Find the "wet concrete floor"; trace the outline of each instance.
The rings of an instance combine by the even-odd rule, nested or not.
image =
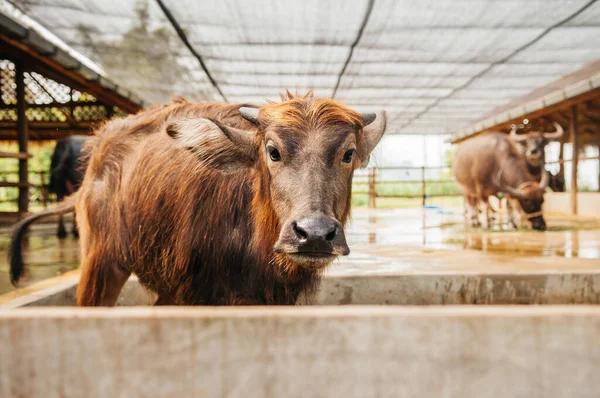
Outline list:
[[[339,260],[328,270],[331,275],[405,273],[526,273],[600,270],[600,220],[554,215],[546,216],[550,231],[542,232],[528,230],[507,230],[485,231],[464,227],[461,209],[355,209],[347,234],[352,254]],[[56,223],[34,225],[26,241],[25,255],[29,271],[20,284],[24,286],[48,278],[62,274],[77,267],[80,259],[78,241],[71,236],[63,240],[56,238]],[[1,228],[0,233],[0,294],[13,290],[8,277],[7,250],[10,237],[10,228]]]
[[[518,230],[497,228],[491,231],[469,228],[464,223],[461,209],[359,209],[354,212],[348,233],[352,254],[338,262],[329,270],[330,274],[444,273],[448,274],[501,273],[531,273],[600,271],[600,220],[587,218],[547,214],[545,218],[549,226],[548,231],[540,232],[525,228]]]
[[[33,226],[24,242],[24,257],[27,264],[27,272],[20,282],[18,287],[23,287],[42,280],[63,274],[78,267],[80,260],[78,240],[71,235],[64,239],[58,239],[56,235],[57,223],[48,223],[46,224],[38,224]],[[0,295],[16,288],[10,284],[8,258],[8,247],[10,240],[11,227],[1,227],[0,232]],[[71,231],[70,218],[66,222],[67,230]]]

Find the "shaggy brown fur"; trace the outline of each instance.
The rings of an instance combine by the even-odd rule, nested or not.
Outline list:
[[[330,100],[287,95],[283,103],[266,105],[260,111],[260,125],[258,129],[239,115],[240,105],[216,104],[191,104],[181,100],[170,105],[157,107],[133,116],[108,122],[87,145],[88,169],[78,195],[76,207],[81,236],[82,275],[77,294],[78,305],[114,305],[121,288],[131,273],[137,274],[141,284],[159,295],[158,304],[215,305],[258,304],[294,304],[301,292],[312,291],[323,268],[300,266],[284,254],[274,254],[273,247],[281,231],[281,222],[272,201],[269,172],[263,149],[248,155],[248,162],[255,165],[226,174],[214,169],[223,165],[213,159],[234,159],[222,142],[208,140],[203,150],[186,150],[175,144],[170,129],[185,120],[207,118],[218,124],[254,131],[257,148],[264,148],[264,133],[275,126],[290,129],[289,140],[309,131],[322,142],[341,139],[349,134],[355,135],[357,159],[353,161],[348,181],[341,182],[333,201],[337,220],[346,223],[350,209],[351,174],[372,148],[364,137],[361,115]],[[212,152],[211,157],[200,160],[197,151]]]
[[[240,105],[216,104],[192,104],[180,99],[169,105],[158,106],[138,114],[106,123],[86,145],[87,171],[79,191],[75,197],[53,209],[28,217],[15,227],[11,244],[11,280],[16,284],[23,271],[21,240],[28,226],[41,218],[77,209],[77,220],[81,231],[82,272],[77,294],[78,305],[114,305],[125,281],[134,272],[142,285],[159,294],[158,304],[204,304],[208,305],[261,304],[294,304],[301,292],[312,292],[322,271],[336,256],[349,254],[342,228],[349,216],[352,174],[365,161],[385,131],[385,113],[363,116],[330,100],[314,98],[311,94],[297,98],[288,92],[279,103],[240,112]],[[271,151],[277,145],[282,159],[273,159]],[[365,128],[362,120],[375,121]]]

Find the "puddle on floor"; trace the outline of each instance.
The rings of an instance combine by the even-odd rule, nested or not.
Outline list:
[[[536,231],[527,226],[518,230],[510,228],[502,229],[498,228],[489,231],[467,227],[463,221],[462,210],[458,209],[441,211],[433,210],[411,209],[375,210],[360,209],[354,213],[351,226],[348,230],[348,239],[351,245],[368,248],[370,253],[376,252],[372,246],[395,245],[399,250],[420,248],[423,253],[441,249],[473,250],[497,254],[507,254],[521,256],[537,256],[570,257],[600,259],[600,221],[596,219],[546,215],[548,230],[544,232]]]
[[[65,239],[57,239],[56,234],[56,223],[51,224],[38,224],[33,227],[24,242],[24,257],[27,264],[27,271],[19,283],[19,287],[24,287],[45,279],[61,275],[78,267],[80,262],[80,253],[78,240],[70,236]],[[8,248],[10,241],[10,228],[3,228],[0,235],[0,295],[16,288],[10,283],[8,257]],[[69,222],[66,224],[67,230],[71,230]]]

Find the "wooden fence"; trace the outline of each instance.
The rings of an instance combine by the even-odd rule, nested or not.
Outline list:
[[[420,198],[423,205],[427,204],[427,199],[435,197],[458,196],[459,193],[449,167],[422,167],[401,166],[397,167],[376,167],[358,170],[354,178],[354,186],[353,195],[367,195],[369,207],[373,208],[377,206],[377,198]],[[47,170],[32,170],[30,174],[30,201],[41,205],[45,207],[54,201],[53,197],[48,194],[47,187],[49,176]],[[18,183],[12,182],[19,179],[19,172],[15,171],[0,171],[0,188],[17,188]],[[0,203],[18,203],[18,191],[14,189],[14,195],[0,194]],[[436,173],[432,178],[430,173]]]
[[[439,197],[460,196],[460,192],[452,175],[451,168],[446,166],[432,167],[398,166],[394,167],[373,167],[359,171],[355,174],[353,194],[367,195],[369,208],[377,207],[377,198],[421,198],[421,204],[426,205],[429,198]]]
[[[16,171],[0,171],[0,188],[3,188],[0,195],[0,203],[13,203],[18,204],[18,200],[19,194],[17,190],[14,191],[14,196],[6,193],[11,191],[6,188],[19,188],[26,185],[29,189],[29,198],[31,202],[40,204],[45,208],[50,203],[54,201],[50,196],[48,192],[49,174],[47,170],[29,170],[29,183],[24,184],[19,182],[14,182],[15,180],[19,181],[19,171],[15,170]],[[37,176],[36,180],[32,176]],[[37,180],[37,182],[31,182]]]

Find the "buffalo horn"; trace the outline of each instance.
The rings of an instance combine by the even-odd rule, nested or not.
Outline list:
[[[362,114],[363,118],[364,126],[366,126],[372,123],[376,118],[376,113],[364,113]]]
[[[523,141],[527,139],[527,135],[525,134],[520,134],[522,135],[517,134],[518,125],[513,125],[513,126],[510,133],[510,137],[513,141],[518,142]]]
[[[548,187],[550,180],[550,174],[545,168],[543,163],[541,166],[542,174],[542,176],[539,185],[540,189],[544,190],[545,189]]]
[[[556,131],[554,132],[548,133],[544,133],[544,137],[549,140],[557,139],[563,136],[564,132],[564,130],[562,126],[556,122],[553,122],[554,127],[555,125]]]
[[[259,124],[259,109],[255,108],[247,107],[240,107],[239,110],[242,117],[254,124],[257,125]]]

